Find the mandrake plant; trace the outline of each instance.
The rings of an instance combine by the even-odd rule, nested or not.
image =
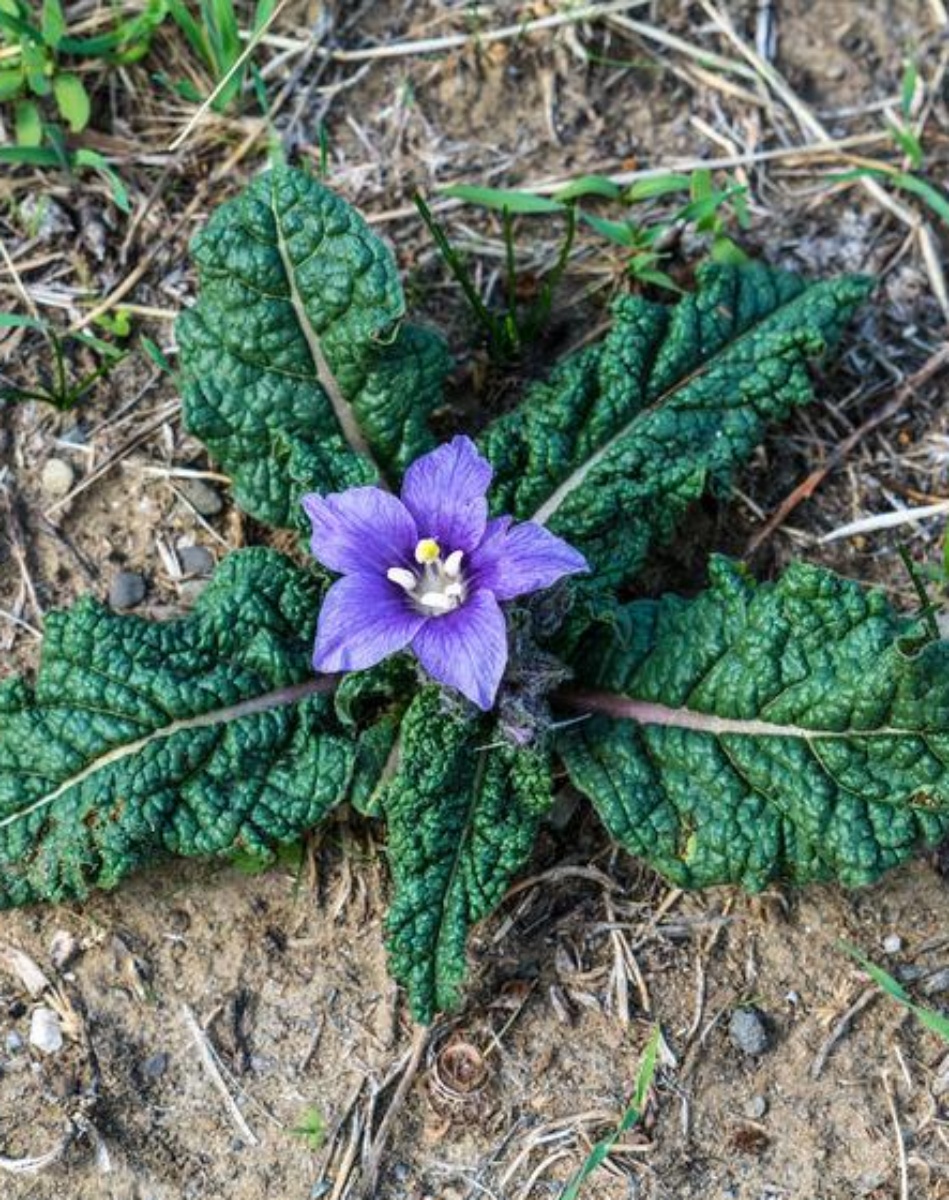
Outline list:
[[[35,685],[13,678],[0,687],[0,903],[7,906],[80,897],[161,856],[274,852],[344,804],[385,821],[393,897],[387,924],[391,967],[422,1024],[461,1000],[469,928],[492,911],[527,858],[563,775],[590,800],[614,839],[682,888],[734,883],[755,891],[776,879],[864,884],[949,832],[949,645],[934,639],[925,621],[896,615],[882,594],[803,563],[759,584],[740,563],[713,558],[708,589],[694,598],[628,599],[651,553],[674,538],[690,508],[705,492],[722,493],[768,427],[813,398],[806,363],[832,345],[872,285],[855,277],[811,283],[761,265],[708,265],[695,292],[670,307],[627,295],[616,301],[607,337],[556,364],[518,405],[478,434],[437,445],[428,418],[441,405],[449,358],[438,334],[405,322],[403,295],[390,251],[346,203],[301,171],[274,169],[221,207],[193,243],[201,296],[178,321],[186,425],[232,478],[234,501],[261,523],[297,529],[314,554],[308,563],[259,547],[230,554],[188,617],[164,623],[114,614],[90,597],[51,617]]]

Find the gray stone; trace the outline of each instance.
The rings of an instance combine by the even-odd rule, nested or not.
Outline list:
[[[57,1014],[50,1008],[43,1006],[39,1006],[32,1012],[29,1040],[33,1047],[48,1055],[57,1053],[62,1049],[64,1042],[60,1020]]]
[[[146,1078],[151,1079],[157,1079],[164,1075],[169,1065],[169,1054],[166,1052],[158,1052],[147,1059],[144,1063],[142,1069]]]
[[[932,996],[949,990],[949,968],[941,968],[925,979],[920,988],[926,996]]]
[[[754,1095],[750,1100],[747,1106],[746,1110],[748,1117],[754,1120],[761,1120],[766,1114],[768,1110],[768,1103],[766,1097],[762,1095]]]
[[[193,606],[199,597],[208,585],[208,579],[187,579],[178,584],[178,590],[181,601],[184,606],[189,607]]]
[[[75,478],[75,473],[73,468],[67,461],[56,458],[50,458],[44,465],[41,476],[41,485],[43,493],[48,497],[56,499],[66,496],[72,489]]]
[[[134,572],[120,571],[114,576],[109,589],[109,602],[112,608],[120,610],[134,608],[144,600],[146,592],[146,582],[142,575]]]
[[[180,491],[199,514],[206,517],[215,516],[221,513],[224,507],[224,501],[216,489],[201,479],[185,478],[178,481],[177,485]]]
[[[59,929],[53,935],[50,945],[50,959],[57,970],[61,972],[67,970],[77,958],[80,952],[80,946],[77,938],[67,930]]]
[[[760,1056],[770,1048],[772,1039],[768,1025],[763,1015],[754,1007],[736,1009],[732,1015],[729,1027],[729,1036],[736,1049],[749,1056]]]
[[[59,238],[63,235],[71,235],[75,232],[73,222],[66,210],[48,195],[29,195],[23,199],[20,210],[28,225],[28,232],[44,244]]]
[[[195,576],[207,576],[213,573],[215,562],[213,554],[203,546],[189,546],[178,550],[178,558],[183,571],[186,575]]]
[[[22,1036],[13,1029],[6,1034],[5,1041],[5,1046],[8,1053],[16,1053],[23,1049],[24,1043]]]

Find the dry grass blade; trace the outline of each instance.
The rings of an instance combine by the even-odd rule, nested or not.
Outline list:
[[[206,1034],[199,1024],[192,1010],[186,1005],[182,1005],[182,1015],[187,1029],[197,1050],[199,1059],[210,1081],[223,1100],[225,1108],[232,1123],[244,1141],[251,1146],[259,1146],[259,1140],[249,1126],[226,1083],[217,1055]]]
[[[252,36],[246,47],[222,76],[212,91],[191,117],[184,128],[167,147],[169,151],[176,151],[182,146],[196,126],[208,111],[236,73],[240,71],[286,6],[289,0],[279,0],[268,18]]]
[[[727,15],[710,0],[700,0],[701,6],[719,30],[755,70],[771,90],[791,112],[805,133],[830,145],[834,145],[834,140],[812,109],[798,96],[779,72],[740,37]],[[889,193],[874,176],[861,176],[857,181],[874,200],[914,232],[927,226],[919,214]],[[930,275],[933,291],[939,301],[946,319],[949,320],[949,293],[939,257],[924,253],[924,258]],[[874,164],[878,169],[882,164]]]
[[[761,546],[785,521],[801,502],[813,495],[825,478],[842,463],[858,443],[872,431],[892,418],[916,395],[917,391],[949,366],[949,345],[945,345],[937,351],[916,371],[899,385],[891,397],[832,451],[826,462],[809,474],[786,498],[765,525],[751,538],[746,551],[747,556],[753,555]]]
[[[400,1112],[417,1075],[435,1026],[418,1026],[415,1031],[407,1060],[398,1085],[374,1137],[365,1159],[358,1195],[359,1200],[372,1200],[376,1195],[376,1187],[383,1156],[396,1118]]]
[[[318,55],[340,63],[362,63],[388,59],[411,57],[506,41],[518,40],[531,33],[598,20],[635,8],[645,8],[651,0],[608,0],[608,2],[580,5],[563,12],[527,20],[511,25],[469,33],[391,43],[359,50],[318,50]],[[263,39],[264,43],[282,49],[303,51],[311,44],[294,38],[271,35]]]

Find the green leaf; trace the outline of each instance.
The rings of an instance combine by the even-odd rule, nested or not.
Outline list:
[[[607,177],[595,175],[585,175],[572,180],[554,193],[553,199],[562,202],[593,196],[611,200],[619,199],[622,194],[622,188]]]
[[[529,857],[539,819],[551,802],[551,782],[548,756],[534,750],[519,750],[499,740],[490,718],[475,723],[447,713],[441,690],[429,687],[417,695],[403,722],[400,765],[383,798],[389,825],[389,854],[395,893],[388,920],[391,970],[407,988],[415,1020],[428,1024],[436,1013],[456,1006],[466,973],[465,948],[469,928],[499,904],[513,875]]]
[[[669,173],[651,176],[635,181],[628,189],[626,193],[626,200],[630,203],[661,197],[671,194],[690,191],[692,187],[692,179],[688,174]]]
[[[405,304],[392,254],[351,207],[305,173],[281,167],[260,177],[237,199],[221,207],[192,245],[200,280],[200,301],[179,319],[177,332],[183,370],[185,422],[235,481],[235,498],[250,514],[276,525],[297,524],[300,494],[308,490],[327,492],[374,481],[379,473],[395,476],[433,444],[426,418],[440,400],[449,358],[439,336],[401,324]]]
[[[87,148],[79,148],[72,157],[73,165],[77,167],[85,167],[95,170],[102,175],[109,185],[113,202],[122,212],[131,213],[131,203],[128,192],[121,178],[105,157],[98,152]]]
[[[57,106],[60,113],[73,133],[81,132],[89,122],[91,111],[91,106],[88,94],[79,77],[72,74],[57,74],[53,81],[53,88]]]
[[[558,214],[564,211],[564,204],[546,197],[527,192],[470,185],[457,184],[440,189],[440,194],[446,197],[460,199],[466,202],[498,211],[506,211],[512,214]]]
[[[865,885],[910,856],[921,843],[936,843],[949,833],[949,642],[932,642],[910,653],[919,625],[894,616],[884,596],[811,565],[794,565],[777,583],[757,585],[737,566],[716,558],[711,589],[690,602],[674,598],[630,604],[588,641],[577,661],[582,682],[635,700],[637,719],[596,717],[564,734],[560,747],[575,785],[590,797],[613,836],[680,886],[693,887],[732,882],[756,891],[774,879],[839,881],[849,886]]]
[[[596,232],[614,244],[627,248],[633,247],[637,245],[638,228],[629,222],[616,221],[603,218],[591,213],[583,212],[580,218]]]
[[[112,613],[88,597],[69,611],[48,617],[43,660],[34,689],[15,679],[0,685],[0,906],[84,895],[92,886],[110,887],[134,868],[164,854],[201,855],[264,851],[275,843],[291,841],[345,797],[353,766],[354,744],[335,717],[332,698],[319,692],[324,681],[313,680],[309,663],[318,597],[310,578],[273,551],[254,549],[229,556],[189,617],[162,624]]]
[[[0,103],[6,102],[21,95],[24,84],[23,73],[18,69],[2,69],[0,73]]]
[[[60,165],[58,154],[52,148],[40,147],[12,146],[14,147],[0,147],[0,163],[6,163],[14,165],[26,165],[44,168],[54,168]]]
[[[584,1185],[609,1156],[619,1140],[642,1120],[659,1063],[659,1054],[662,1041],[661,1027],[656,1025],[644,1048],[637,1073],[633,1096],[616,1129],[594,1145],[581,1168],[557,1200],[578,1200]]]
[[[38,106],[32,101],[24,100],[17,103],[15,107],[15,138],[20,148],[34,149],[39,148],[43,138],[43,125]]]
[[[60,0],[43,0],[41,20],[41,29],[44,43],[52,49],[57,49],[66,31],[66,22]]]
[[[758,265],[735,267],[711,264],[700,270],[698,291],[671,308],[636,297],[622,297],[614,307],[614,325],[606,340],[559,363],[548,381],[534,387],[521,407],[492,424],[479,442],[495,469],[492,510],[538,521],[585,553],[603,585],[620,585],[637,574],[651,548],[670,537],[688,506],[705,491],[725,492],[734,469],[746,460],[763,437],[766,423],[784,419],[792,409],[813,399],[806,363],[835,341],[848,317],[870,290],[865,278],[845,278],[808,285],[795,276]]]
[[[944,1042],[949,1043],[949,1019],[941,1013],[916,1003],[898,981],[862,953],[859,948],[841,940],[837,945],[854,959],[886,995],[910,1011],[926,1029],[940,1037]]]

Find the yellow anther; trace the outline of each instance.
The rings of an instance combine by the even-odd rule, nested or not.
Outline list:
[[[425,564],[432,563],[438,560],[440,556],[440,547],[436,540],[430,538],[426,538],[419,541],[415,549],[415,559],[420,564]]]

